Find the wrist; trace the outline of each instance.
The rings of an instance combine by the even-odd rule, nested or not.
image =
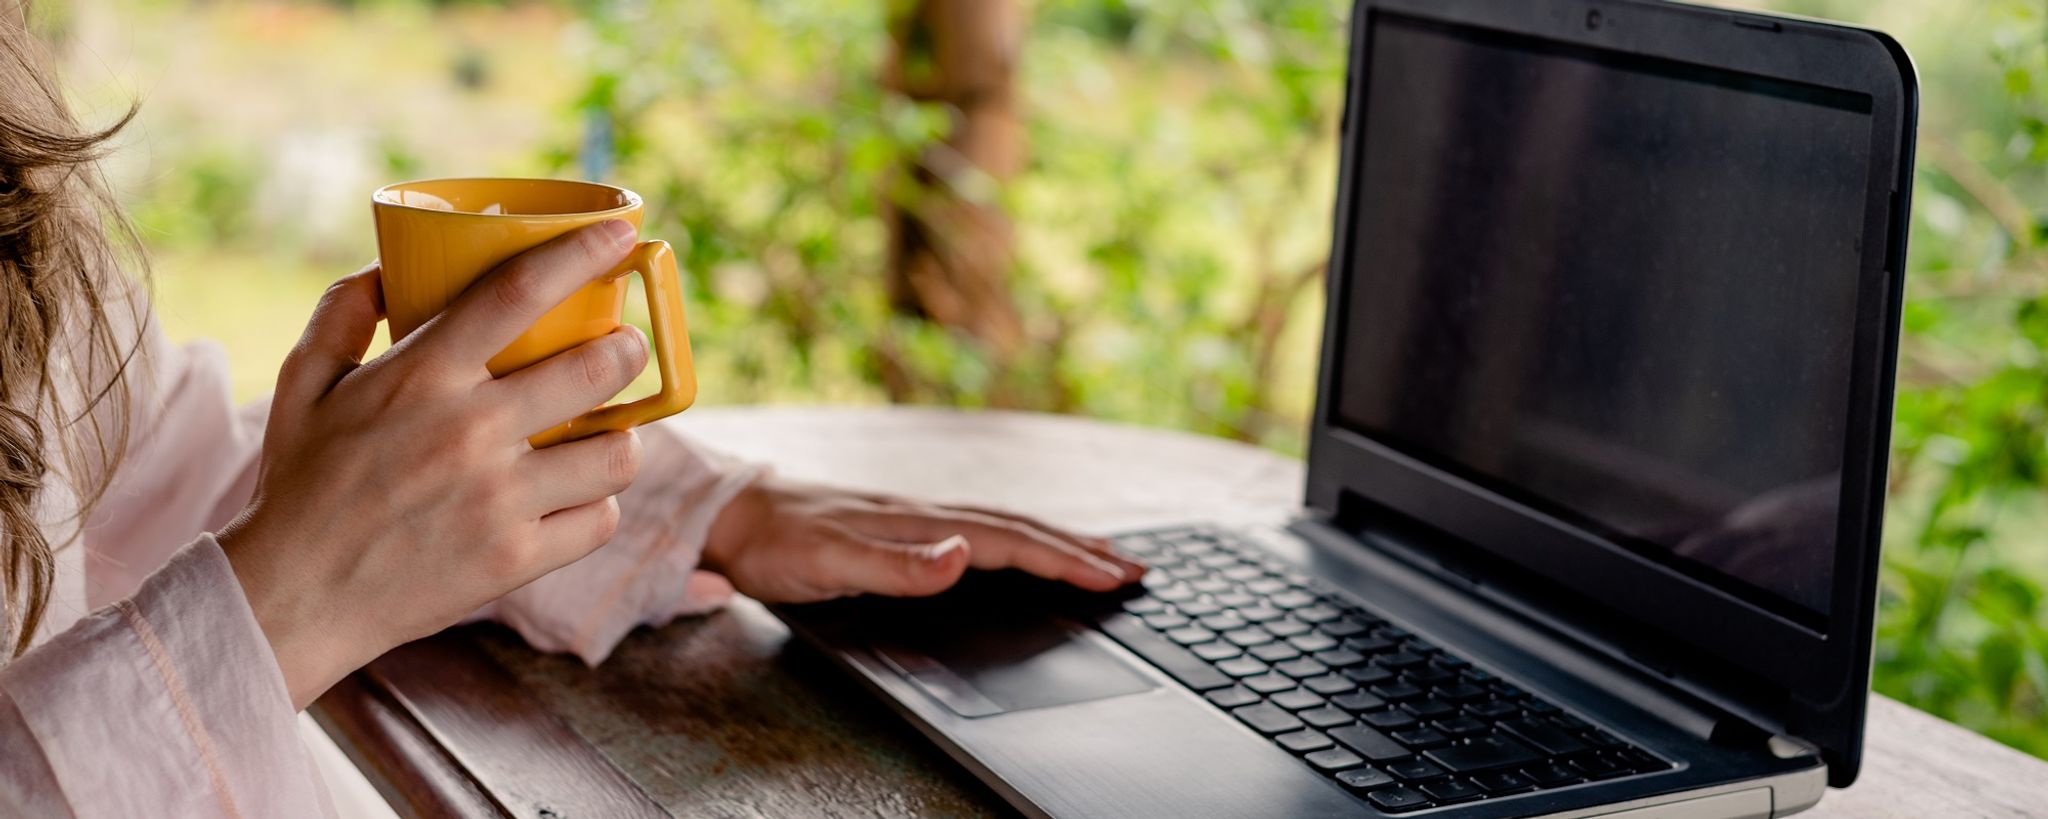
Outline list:
[[[700,561],[703,568],[723,573],[755,533],[759,532],[767,517],[770,504],[766,485],[770,479],[763,478],[749,485],[732,498],[720,511],[710,527]]]
[[[217,542],[227,558],[249,608],[270,649],[294,708],[300,711],[356,666],[349,663],[348,638],[330,623],[322,624],[317,612],[322,607],[315,595],[285,588],[288,579],[275,574],[262,556],[278,554],[278,550],[260,545],[261,535],[251,531],[244,520],[235,521],[215,536]]]

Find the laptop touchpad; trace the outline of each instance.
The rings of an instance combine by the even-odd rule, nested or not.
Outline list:
[[[927,623],[922,634],[910,635],[893,634],[870,643],[875,654],[934,699],[964,718],[984,717],[1019,710],[1077,703],[1151,690],[1150,680],[1082,634],[1080,626],[1046,616],[1007,621],[981,621],[969,626],[950,627]]]

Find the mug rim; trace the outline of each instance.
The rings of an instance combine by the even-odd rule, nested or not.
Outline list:
[[[461,177],[434,177],[409,180],[385,185],[372,192],[372,206],[444,215],[488,219],[516,219],[528,221],[556,219],[587,219],[594,216],[612,216],[621,215],[643,206],[644,202],[639,194],[627,188],[595,181],[533,177],[465,176]],[[625,204],[606,209],[544,214],[520,213],[489,213],[431,208],[408,204],[387,196],[409,187],[431,183],[445,183],[450,182],[527,182],[599,188],[624,195]]]

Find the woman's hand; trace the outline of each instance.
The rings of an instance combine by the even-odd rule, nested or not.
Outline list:
[[[615,499],[637,472],[639,449],[632,433],[612,433],[534,451],[525,439],[600,404],[626,386],[647,360],[646,340],[629,327],[498,379],[491,376],[485,362],[573,292],[615,267],[634,244],[633,227],[617,221],[582,229],[516,257],[470,287],[449,309],[369,363],[361,362],[382,315],[380,272],[375,264],[330,287],[278,378],[253,502],[218,536],[282,670],[294,704],[302,708],[339,678],[390,648],[449,626],[482,605],[597,548],[611,537],[619,519]]]
[[[969,567],[984,569],[1015,568],[1091,590],[1107,591],[1140,579],[1144,566],[1115,552],[1105,539],[1074,534],[1023,517],[989,510],[929,504],[772,479],[757,482],[727,506],[714,523],[701,561],[704,568],[724,574],[740,592],[766,602],[809,602],[865,593],[898,596],[931,595],[951,587]]]

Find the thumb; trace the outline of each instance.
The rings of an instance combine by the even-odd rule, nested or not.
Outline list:
[[[287,357],[279,376],[275,400],[278,404],[307,403],[325,394],[342,377],[359,365],[373,338],[377,324],[384,316],[380,263],[373,263],[331,285],[322,296],[301,338]]]
[[[932,595],[954,586],[969,566],[969,544],[963,536],[955,535],[932,544],[908,544],[885,541],[849,533],[826,552],[823,564],[832,576],[830,585],[845,593],[864,593],[903,597]]]

